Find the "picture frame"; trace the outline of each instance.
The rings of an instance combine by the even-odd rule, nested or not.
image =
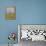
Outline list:
[[[10,6],[6,8],[5,19],[8,20],[16,20],[16,7],[15,6],[11,6],[10,8]]]

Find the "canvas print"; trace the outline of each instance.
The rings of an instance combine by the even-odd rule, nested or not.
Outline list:
[[[8,20],[15,20],[16,18],[16,7],[10,7],[6,8],[6,13],[5,18]]]

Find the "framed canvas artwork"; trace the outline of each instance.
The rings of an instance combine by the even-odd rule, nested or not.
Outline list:
[[[6,8],[6,13],[5,18],[8,20],[15,20],[16,18],[16,7],[10,7]]]

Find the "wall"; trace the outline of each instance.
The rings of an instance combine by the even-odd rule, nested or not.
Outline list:
[[[16,8],[17,12],[17,16],[19,21],[17,22],[20,24],[46,24],[46,19],[45,21],[46,17],[46,0],[17,0],[16,2],[16,6],[17,10]]]
[[[6,0],[4,1],[0,0],[0,44],[7,44],[8,42],[8,34],[11,32],[16,32],[17,34],[17,29],[15,28],[17,28],[16,24],[17,26],[17,19],[15,20],[6,20],[5,17],[5,11],[7,7],[15,5],[14,6],[16,5],[14,1],[8,0],[10,1]],[[16,42],[17,42],[17,41],[16,40]]]
[[[7,37],[10,31],[11,32],[12,31],[13,32],[17,32],[17,24],[46,24],[46,0],[3,0],[5,1],[1,0],[0,1],[0,44],[3,43],[8,43],[8,41]],[[8,20],[10,21],[5,20],[5,10],[8,5],[8,7],[13,5],[16,6],[16,20],[10,20],[12,21]]]

